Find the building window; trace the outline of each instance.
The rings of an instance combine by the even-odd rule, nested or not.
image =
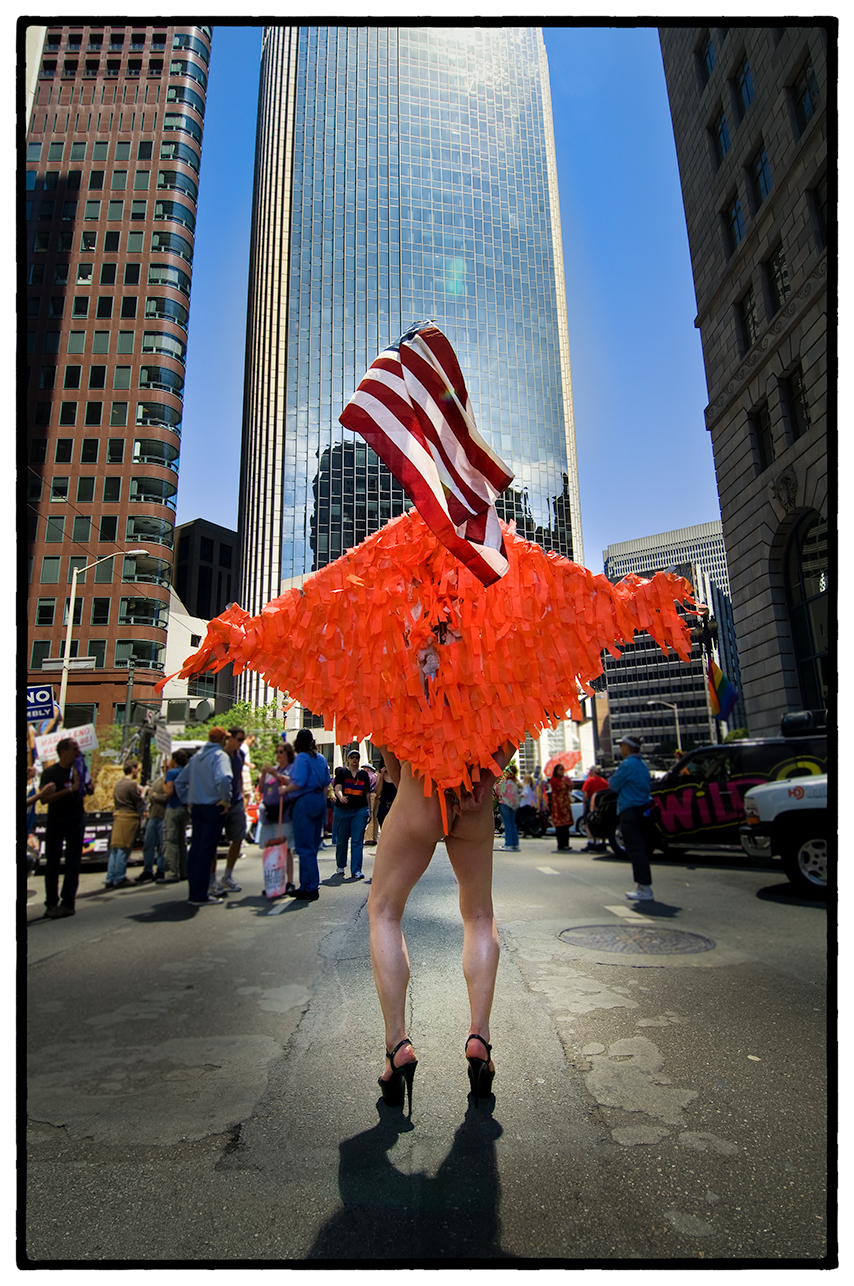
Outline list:
[[[112,296],[100,296],[97,301],[97,306],[96,315],[98,319],[108,319],[112,318],[113,302]]]
[[[86,406],[85,421],[85,426],[92,427],[100,426],[102,418],[102,402],[87,402]]]
[[[750,428],[756,450],[757,462],[756,474],[764,472],[774,461],[776,457],[775,453],[770,413],[767,401],[765,401],[750,414],[749,419]]]
[[[51,501],[65,502],[68,498],[69,482],[69,477],[54,477],[51,482],[51,493],[50,497]]]
[[[50,641],[39,640],[32,643],[30,669],[34,671],[40,671],[44,660],[50,656]]]
[[[739,197],[735,195],[731,200],[723,215],[729,252],[732,255],[745,236],[745,226]]]
[[[88,645],[87,655],[95,659],[95,669],[105,668],[106,652],[106,640],[102,639],[95,640],[90,638]]]
[[[118,253],[120,248],[120,232],[115,230],[105,232],[104,237],[104,253]]]
[[[56,598],[38,598],[37,603],[35,624],[38,626],[52,626],[54,622]]]
[[[65,367],[63,387],[67,389],[75,390],[80,388],[81,373],[82,369],[80,365],[68,365]]]
[[[55,463],[71,463],[72,457],[73,439],[69,438],[60,438],[56,440],[55,453]]]
[[[89,389],[101,389],[105,388],[106,378],[106,366],[100,365],[90,367],[89,376]]]
[[[115,285],[116,279],[116,265],[113,261],[109,263],[104,263],[101,268],[100,281],[100,285]]]
[[[70,331],[68,335],[67,352],[70,355],[74,355],[83,354],[85,350],[85,341],[86,331]]]
[[[799,133],[803,132],[816,110],[819,100],[819,94],[811,58],[808,57],[802,66],[791,88],[794,111]]]
[[[82,544],[88,543],[90,536],[91,519],[87,516],[79,516],[74,518],[72,530],[72,538],[74,542]]]
[[[125,427],[127,424],[128,410],[128,403],[124,402],[113,402],[111,408],[110,427]]]
[[[117,341],[117,354],[129,354],[134,352],[134,340],[135,336],[133,331],[119,331]]]
[[[741,340],[742,355],[755,343],[758,337],[758,325],[754,290],[751,284],[737,306]]]
[[[799,365],[782,383],[784,405],[792,441],[796,441],[810,429],[811,425],[809,409],[802,370]]]
[[[705,87],[711,75],[715,65],[715,53],[711,35],[706,32],[697,51],[697,57],[701,86]]]
[[[73,297],[72,312],[73,317],[78,318],[87,318],[89,309],[89,300],[88,296],[77,296]]]
[[[114,381],[113,388],[119,390],[130,389],[131,385],[131,366],[117,366],[114,370]]]
[[[38,477],[29,476],[27,480],[27,503],[36,504],[40,502],[42,496],[43,484],[42,479]]]
[[[108,209],[107,218],[110,220],[122,220],[124,213],[124,200],[110,200],[108,203]]]
[[[100,522],[98,539],[100,543],[115,543],[117,538],[117,517],[109,515],[101,517]]]
[[[119,464],[123,463],[124,455],[124,438],[110,438],[108,441],[107,462],[110,464]]]
[[[68,427],[76,425],[77,406],[77,402],[62,402],[60,410],[59,425]]]
[[[51,584],[59,583],[60,565],[61,559],[57,556],[43,556],[40,578],[40,583]]]
[[[109,623],[111,598],[107,597],[96,597],[92,599],[91,618],[91,625],[108,625]]]
[[[29,454],[29,463],[40,464],[46,463],[46,456],[47,438],[35,438],[30,441]],[[41,481],[39,478],[39,486],[41,489]]]
[[[136,297],[127,297],[122,298],[120,315],[122,320],[135,319],[137,315],[137,301]]]
[[[45,543],[62,543],[64,540],[65,522],[65,517],[48,517],[46,522]]]
[[[792,535],[787,549],[785,573],[795,660],[797,667],[804,709],[826,709],[830,674],[828,664],[828,551],[827,520],[813,511],[802,518]]]
[[[95,331],[93,336],[92,347],[92,351],[93,355],[103,355],[109,353],[110,331]]]
[[[94,486],[95,480],[94,476],[82,476],[78,478],[77,493],[77,503],[93,503],[94,499]]]
[[[755,94],[749,61],[745,60],[736,79],[736,96],[740,120],[743,118]]]
[[[132,264],[128,263],[125,267],[124,280],[124,284],[135,286],[139,284],[140,280],[140,265],[137,263]]]
[[[75,597],[73,617],[73,626],[79,626],[82,621],[82,614],[83,600],[79,597]],[[68,622],[70,599],[66,598],[64,603],[63,618],[62,622],[63,626],[67,626]]]
[[[114,559],[111,557],[105,559],[96,566],[94,570],[94,582],[101,583],[107,584],[112,583]]]
[[[119,503],[121,488],[121,476],[106,476],[103,481],[103,502],[108,503],[115,504]]]
[[[81,463],[96,463],[98,459],[99,449],[99,439],[95,438],[83,438],[81,446]]]
[[[111,181],[111,190],[125,190],[127,185],[127,170],[116,170],[112,172]]]
[[[100,217],[101,200],[86,200],[84,210],[84,220],[97,221]]]
[[[753,198],[754,210],[758,209],[769,194],[772,186],[772,180],[770,166],[764,144],[751,161],[749,167],[749,174]]]
[[[790,291],[788,272],[784,251],[781,242],[764,265],[768,293],[769,313],[772,317],[780,310],[788,298]]]
[[[711,132],[715,156],[718,165],[720,165],[724,157],[730,149],[731,144],[726,119],[725,113],[720,111],[712,125]]]
[[[816,238],[819,251],[825,250],[827,244],[828,226],[827,207],[828,201],[827,178],[825,174],[818,182],[816,186],[809,194],[810,203],[816,232]]]

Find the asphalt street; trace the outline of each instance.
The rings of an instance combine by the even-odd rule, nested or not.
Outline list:
[[[27,1050],[26,1191],[19,1264],[136,1265],[374,1261],[433,1267],[488,1260],[498,1267],[634,1263],[831,1266],[836,1255],[835,1194],[827,1195],[827,906],[796,898],[781,871],[735,858],[681,857],[654,863],[655,903],[628,905],[629,867],[615,857],[555,852],[554,839],[524,840],[519,853],[495,852],[495,904],[503,948],[491,1031],[497,1070],[494,1098],[474,1109],[462,1058],[469,1014],[459,963],[461,936],[454,879],[443,845],[410,900],[405,926],[412,965],[409,1030],[419,1054],[411,1117],[382,1104],[376,1082],[383,1065],[383,1034],[369,965],[367,910],[373,849],[366,849],[365,882],[338,881],[331,849],[322,850],[319,902],[265,901],[259,849],[249,846],[235,871],[243,888],[218,907],[191,908],[183,885],[104,891],[102,871],[85,873],[74,919],[42,920],[43,882],[27,880]]]

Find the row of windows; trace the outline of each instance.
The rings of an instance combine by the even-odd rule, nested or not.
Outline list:
[[[135,440],[133,450],[133,462],[157,463],[172,468],[177,468],[178,450],[172,444],[148,438]],[[100,448],[100,438],[56,438],[54,445],[53,463],[72,463],[75,440],[80,442],[80,463],[98,463]],[[30,439],[28,459],[31,465],[44,465],[47,459],[48,438],[38,437]],[[108,439],[107,463],[123,463],[125,439],[121,438]],[[92,481],[81,477],[78,481],[78,500],[92,500],[94,493],[83,496],[83,484]]]
[[[168,264],[153,264],[149,266],[147,285],[159,285],[174,288],[189,297],[191,288],[191,277],[181,270]],[[39,316],[43,298],[48,298],[48,316],[57,318],[64,316],[67,296],[46,296],[41,294],[27,297],[28,316]],[[71,318],[83,320],[90,316],[91,295],[73,295],[71,299]],[[98,295],[95,301],[94,318],[109,319],[113,318],[114,295]],[[90,263],[78,264],[75,285],[93,285],[94,266]],[[108,262],[101,267],[99,285],[117,285],[117,266]],[[123,318],[135,318],[137,314],[137,296],[122,297],[120,315]],[[135,286],[140,284],[140,269],[138,264],[125,265],[123,286]],[[160,300],[146,300],[145,317],[158,315]],[[59,265],[54,272],[54,284],[68,284],[67,280],[62,280],[62,268],[66,265]],[[34,351],[34,338],[29,343],[28,351]],[[55,347],[43,351],[58,351]],[[61,332],[47,332],[57,335]]]
[[[63,31],[52,30],[47,33],[44,45],[44,52],[59,52],[63,38]],[[125,33],[123,29],[110,32],[107,46],[110,51],[119,51],[125,48]],[[67,52],[80,51],[83,45],[83,35],[72,30],[65,38],[65,47]],[[86,48],[100,51],[104,45],[104,36],[99,29],[91,28]],[[147,32],[132,32],[128,44],[131,51],[141,51],[145,48]],[[156,32],[151,35],[150,49],[166,51],[167,32]]]
[[[778,381],[776,402],[781,414],[783,441],[775,440],[770,402],[766,398],[748,413],[748,426],[753,448],[755,473],[758,477],[775,461],[777,455],[808,432],[811,427],[810,411],[802,369],[799,363],[788,375]]]
[[[129,501],[166,504],[173,509],[176,486],[174,482],[149,477],[129,478]],[[55,476],[48,481],[50,502],[68,502],[72,479],[67,476]],[[101,503],[118,504],[121,500],[121,475],[103,477]],[[95,476],[77,477],[77,503],[94,503]],[[65,517],[59,516],[48,519],[48,534],[44,535],[47,542],[58,543],[64,539]],[[27,498],[29,505],[41,502],[44,480],[30,475],[28,479]],[[82,516],[72,521],[88,524],[90,518]],[[138,457],[134,454],[134,463],[138,462]],[[75,540],[85,538],[74,535]]]
[[[200,156],[188,145],[171,141],[161,141],[160,159],[179,160],[189,165],[198,173],[200,166]],[[91,143],[92,150],[91,159],[95,164],[109,161],[110,140],[98,140]],[[89,143],[82,141],[75,141],[69,144],[69,163],[73,165],[85,162]],[[130,140],[117,140],[113,145],[113,159],[117,162],[130,160],[132,144]],[[66,143],[52,142],[47,145],[47,164],[63,162]],[[27,163],[40,163],[45,145],[40,142],[30,142],[27,146]],[[137,146],[137,160],[153,160],[153,140],[141,139]]]
[[[63,177],[60,171],[46,171],[40,177],[36,171],[26,171],[26,190],[31,191],[55,191],[62,176],[67,190],[76,190],[80,188],[82,171],[69,171]],[[158,190],[179,190],[196,203],[198,193],[197,185],[187,176],[177,171],[158,171],[156,186]],[[125,170],[114,170],[110,175],[110,190],[121,191],[127,189],[129,172]],[[88,178],[88,191],[103,190],[107,172],[103,170],[90,170]],[[151,170],[136,170],[133,174],[133,190],[148,190],[150,186]]]
[[[136,668],[160,670],[164,668],[163,654],[165,645],[142,639],[118,640],[115,645],[114,664],[116,668],[127,668],[129,657],[133,656]],[[96,669],[105,668],[107,640],[102,639],[90,639],[85,650],[81,652],[78,640],[72,640],[70,655],[94,657]],[[51,641],[33,641],[31,653],[30,670],[41,670],[43,662],[51,656]],[[58,647],[58,656],[64,655],[64,639]]]
[[[118,598],[118,624],[143,624],[165,629],[168,622],[168,602],[139,596]],[[108,626],[110,622],[111,605],[114,600],[105,596],[97,596],[88,601],[90,609],[88,623],[94,626]],[[39,627],[50,627],[56,623],[57,598],[52,597],[39,597],[36,602],[35,625]],[[73,624],[78,627],[83,621],[84,599],[78,595],[75,599]],[[67,625],[71,598],[65,598],[62,610],[62,625]]]
[[[179,234],[169,231],[152,231],[150,251],[176,253],[191,264],[193,257],[193,245]],[[49,253],[52,239],[55,252],[63,254],[73,253],[74,233],[60,230],[55,233],[48,231],[35,231],[31,250],[35,253]],[[102,234],[102,254],[116,254],[120,253],[122,232],[118,230],[107,230]],[[130,254],[140,254],[144,252],[144,233],[140,231],[126,231],[125,236],[125,253]],[[86,229],[81,232],[79,250],[84,253],[93,253],[97,251],[99,234],[96,230]],[[46,281],[44,264],[32,264],[29,269],[28,278],[29,284],[40,285]],[[68,266],[63,260],[54,267],[53,284],[66,284],[68,279]]]
[[[174,525],[171,519],[144,516],[126,518],[125,540],[147,546],[155,543],[171,550],[174,540]],[[124,561],[123,579],[127,582],[163,583],[164,570],[168,565],[154,559],[155,570],[140,572],[135,561],[126,557]],[[41,561],[39,584],[60,584],[62,555],[44,555]],[[106,544],[115,543],[118,538],[119,515],[104,515],[99,518],[99,540]],[[113,576],[113,558],[108,558],[93,570],[96,583],[111,583]],[[89,555],[72,555],[68,558],[67,571],[67,583],[71,583],[74,566],[79,570],[91,560]],[[34,535],[30,543],[36,543]]]
[[[48,199],[26,202],[26,217],[28,221],[34,218],[40,221],[52,221],[56,216],[58,206],[61,221],[74,221],[77,217],[79,202],[75,199],[59,202]],[[185,227],[192,233],[195,228],[195,216],[188,208],[175,201],[157,200],[154,204],[154,219],[175,222]],[[126,202],[122,200],[108,200],[106,218],[111,221],[120,221],[124,219]],[[129,216],[132,221],[146,220],[148,202],[142,198],[129,202]],[[102,200],[85,200],[83,218],[88,221],[98,221],[101,217]]]
[[[165,391],[178,398],[183,398],[184,380],[182,376],[171,369],[153,365],[139,367],[137,388],[142,389],[156,389]],[[116,366],[113,373],[113,389],[122,390],[131,389],[132,366]],[[39,368],[39,389],[51,390],[57,387],[56,378],[57,366],[44,365]],[[106,388],[106,366],[97,365],[90,368],[88,387],[93,390]],[[64,387],[68,389],[79,388],[81,367],[71,366],[65,368],[66,380]],[[60,419],[60,423],[75,423],[76,411],[69,411],[70,420]],[[76,407],[76,403],[63,403],[63,407]],[[161,347],[158,351],[165,352],[165,356],[173,356],[172,352],[167,352]],[[89,403],[88,406],[98,406],[100,403]]]
[[[165,428],[180,436],[181,422],[181,411],[158,402],[147,401],[136,404],[136,426]],[[46,427],[50,424],[54,402],[40,401],[35,404],[33,423],[35,427]],[[110,406],[110,426],[124,428],[127,424],[128,402],[112,402]],[[100,427],[102,420],[104,403],[99,402],[87,402],[84,423],[91,427]],[[60,407],[61,424],[76,423],[77,411],[62,412],[63,403]],[[97,439],[83,439],[85,449],[87,443],[97,443]],[[44,439],[33,439],[33,446]],[[97,448],[96,453],[91,460],[97,460]],[[66,404],[77,407],[76,403]]]
[[[186,331],[189,318],[188,310],[175,301],[162,297],[146,297],[144,315],[146,319],[156,318],[175,323]],[[113,316],[114,296],[98,296],[93,316],[99,320],[110,320]],[[71,317],[76,320],[89,318],[89,296],[75,296],[72,300]],[[119,315],[122,320],[135,319],[137,315],[137,296],[121,297]],[[60,331],[46,331],[42,338],[42,352],[47,355],[59,352]],[[159,281],[148,283],[170,285],[189,296],[189,278],[185,288],[175,280],[168,278],[161,272]],[[60,297],[50,303],[50,316],[62,316],[65,301]],[[36,332],[28,332],[27,353],[34,353],[36,344]],[[73,336],[84,332],[71,332]],[[120,336],[131,332],[119,332]],[[53,385],[41,385],[41,387],[53,387]],[[102,335],[107,332],[95,332]],[[172,273],[179,272],[173,268]]]

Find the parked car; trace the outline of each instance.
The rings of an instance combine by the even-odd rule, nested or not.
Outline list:
[[[710,847],[735,852],[741,851],[740,826],[745,822],[744,797],[751,788],[778,779],[820,775],[827,771],[827,737],[816,711],[784,716],[779,737],[741,740],[700,747],[681,757],[664,777],[651,783],[653,847],[662,851]],[[606,840],[617,855],[625,856],[616,810],[616,792],[610,791],[599,794],[590,823],[595,836]]]
[[[821,774],[804,781],[782,780],[751,788],[744,798],[745,822],[740,829],[742,847],[750,857],[779,858],[790,881],[800,893],[809,896],[826,896],[829,881],[827,804],[828,782],[827,774]]]

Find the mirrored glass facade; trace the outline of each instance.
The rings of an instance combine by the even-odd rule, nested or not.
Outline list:
[[[517,475],[500,513],[545,547],[582,560],[564,283],[547,64],[540,28],[267,27],[263,42],[251,261],[240,515],[243,606],[255,613],[287,583],[332,561],[410,505],[403,491],[366,445],[341,427],[337,418],[374,356],[416,321],[432,317],[458,352],[479,430]]]

